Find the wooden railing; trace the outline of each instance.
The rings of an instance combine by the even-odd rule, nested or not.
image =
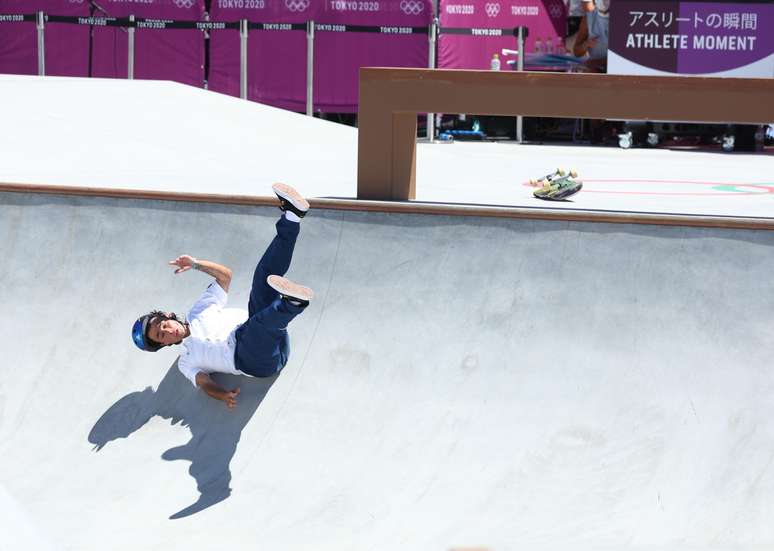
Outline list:
[[[774,79],[687,77],[656,77],[609,75],[414,69],[362,68],[360,72],[358,163],[358,199],[383,200],[412,200],[416,194],[416,149],[417,115],[423,113],[546,116],[718,123],[743,123],[760,124],[774,122]]]

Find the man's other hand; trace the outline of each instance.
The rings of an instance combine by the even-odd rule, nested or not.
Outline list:
[[[236,407],[237,403],[237,398],[240,392],[240,388],[237,388],[232,391],[225,392],[223,399],[229,409],[232,410]]]

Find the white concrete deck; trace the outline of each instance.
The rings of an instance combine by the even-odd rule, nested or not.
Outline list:
[[[45,184],[249,195],[264,195],[272,181],[284,181],[303,188],[310,197],[356,197],[357,130],[348,127],[177,84],[160,82],[0,76],[0,121],[0,182]],[[525,182],[560,167],[576,169],[585,184],[585,190],[570,203],[550,203],[551,208],[567,208],[763,217],[774,217],[774,156],[659,150],[476,143],[434,144],[419,144],[417,200],[422,201],[546,207],[546,203],[533,198]]]

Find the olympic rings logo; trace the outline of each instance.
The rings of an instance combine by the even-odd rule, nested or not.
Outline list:
[[[409,15],[417,15],[421,14],[424,10],[425,5],[421,1],[413,0],[403,0],[400,5],[400,7],[404,14]]]
[[[174,4],[179,8],[184,9],[190,9],[194,4],[194,0],[174,0]]]
[[[485,6],[485,11],[487,15],[491,18],[495,17],[499,15],[500,9],[500,3],[487,3]]]
[[[556,3],[552,3],[549,8],[551,18],[556,19],[560,18],[564,14],[564,9],[562,5]]]
[[[292,12],[302,12],[306,10],[310,5],[310,0],[285,0],[285,4],[286,8]]]

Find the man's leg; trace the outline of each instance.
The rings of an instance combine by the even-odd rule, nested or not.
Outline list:
[[[304,311],[308,303],[300,305],[294,303],[286,298],[281,298],[278,296],[265,308],[259,311],[249,319],[250,323],[258,322],[267,331],[272,333],[286,330],[289,323],[298,315]]]
[[[296,239],[300,230],[300,219],[304,217],[309,208],[309,203],[293,188],[285,184],[275,183],[272,187],[280,202],[280,208],[284,214],[276,224],[277,234],[263,255],[255,270],[248,306],[249,317],[270,305],[279,294],[267,284],[267,277],[272,274],[279,275],[284,275],[289,268],[291,262]]]
[[[272,303],[249,318],[246,323],[239,327],[236,334],[235,365],[238,370],[257,377],[266,377],[278,372],[286,365],[290,352],[287,326],[297,315],[303,312],[308,304],[308,300],[299,301],[297,297],[291,297],[283,295],[277,297]],[[307,290],[302,298],[310,299],[312,294],[310,289],[297,286]]]
[[[284,214],[276,224],[277,234],[269,245],[256,267],[254,274],[248,307],[249,317],[270,306],[274,300],[278,297],[278,293],[267,284],[267,277],[272,274],[283,275],[288,271],[291,262],[296,240],[300,230],[300,223],[288,221]]]

